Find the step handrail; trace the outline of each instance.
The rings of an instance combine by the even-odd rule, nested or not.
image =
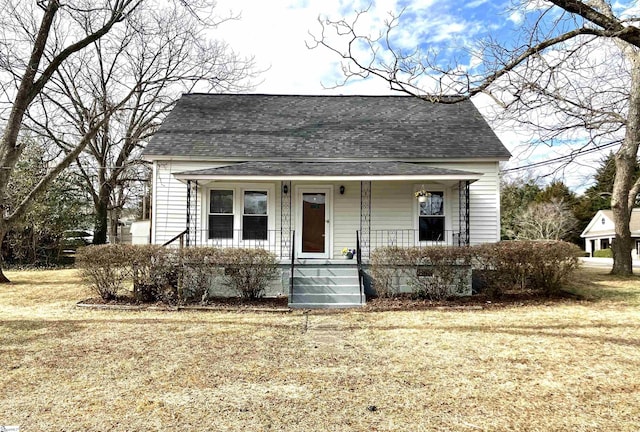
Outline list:
[[[179,239],[179,246],[181,250],[184,246],[184,236],[188,234],[189,229],[188,228],[183,231],[175,236],[171,239],[163,244],[162,246],[165,247],[169,245],[175,241]]]
[[[356,229],[356,257],[358,273],[358,277],[360,294],[360,303],[364,305],[364,292],[363,287],[364,283],[363,282],[364,275],[362,267],[362,255],[360,241],[359,231]]]
[[[291,266],[289,294],[289,303],[291,303],[293,299],[294,285],[294,279],[295,257],[295,230],[292,231],[291,248]]]

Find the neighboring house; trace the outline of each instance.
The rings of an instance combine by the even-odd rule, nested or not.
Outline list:
[[[404,96],[311,96],[186,94],[178,102],[144,151],[144,159],[153,162],[153,191],[151,243],[163,244],[187,229],[185,245],[201,246],[265,248],[273,252],[286,264],[294,253],[297,265],[330,264],[341,258],[343,248],[355,249],[358,240],[365,264],[375,248],[388,245],[407,246],[460,245],[499,241],[500,230],[499,162],[508,160],[510,155],[472,103],[435,104]],[[425,202],[419,202],[414,194],[421,189],[431,193]]]
[[[600,250],[609,249],[615,236],[615,227],[612,210],[600,210],[595,215],[580,236],[585,239],[585,251],[592,256],[595,251]],[[632,253],[633,258],[640,258],[640,208],[636,208],[632,210],[630,222],[630,229],[632,238],[634,242],[634,249]]]

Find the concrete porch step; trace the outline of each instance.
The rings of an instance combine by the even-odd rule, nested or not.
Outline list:
[[[293,283],[293,294],[289,299],[289,306],[293,308],[336,308],[359,307],[364,303],[364,298],[360,294],[358,269],[356,265],[345,265],[319,264],[315,263],[296,266],[294,270]]]
[[[315,286],[354,286],[359,287],[359,279],[357,275],[335,276],[295,276],[293,277],[294,286],[306,286],[310,285]]]
[[[359,285],[354,284],[346,285],[326,285],[316,284],[318,285],[308,284],[304,285],[300,284],[296,285],[294,283],[294,294],[359,294]]]
[[[313,276],[322,277],[350,276],[357,275],[357,266],[350,267],[344,266],[296,266],[294,269],[294,276],[315,277]]]

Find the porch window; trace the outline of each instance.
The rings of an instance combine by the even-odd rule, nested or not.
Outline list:
[[[418,202],[419,216],[419,241],[445,241],[445,226],[444,203],[444,193],[429,191],[430,195],[425,202]]]
[[[600,249],[602,250],[607,249],[611,246],[610,245],[609,239],[601,239],[600,242]]]
[[[268,214],[268,195],[266,191],[245,191],[244,194],[242,229],[243,240],[267,240]]]
[[[210,190],[210,196],[208,222],[208,239],[233,239],[233,234],[234,219],[233,210],[233,190]]]

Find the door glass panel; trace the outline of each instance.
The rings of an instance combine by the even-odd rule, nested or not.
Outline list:
[[[304,193],[303,198],[302,245],[302,252],[307,253],[325,253],[325,193]]]

